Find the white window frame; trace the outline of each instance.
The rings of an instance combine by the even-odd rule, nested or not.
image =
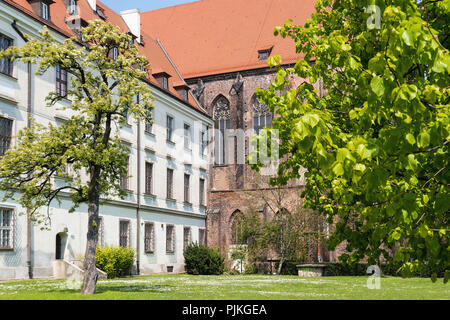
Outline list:
[[[3,231],[9,231],[9,246],[0,246],[0,251],[13,251],[15,247],[15,208],[4,206],[0,206],[0,210],[2,217],[1,216],[1,221],[3,221],[3,211],[8,211],[10,212],[10,216],[9,221],[10,222],[9,226],[2,226],[3,223],[0,223],[0,245],[2,244],[3,240]]]

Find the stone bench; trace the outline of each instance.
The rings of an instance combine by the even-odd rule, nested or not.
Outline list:
[[[302,265],[297,265],[298,273],[299,277],[320,277],[324,276],[325,270],[327,266],[326,265],[316,264],[306,264]]]

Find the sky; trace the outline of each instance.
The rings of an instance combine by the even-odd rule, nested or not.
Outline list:
[[[142,11],[147,11],[161,8],[171,6],[177,5],[190,2],[194,2],[196,0],[128,0],[124,1],[118,0],[100,0],[105,4],[118,13],[121,11],[125,10],[138,8]]]

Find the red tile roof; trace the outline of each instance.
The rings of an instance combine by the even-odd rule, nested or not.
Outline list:
[[[185,79],[216,74],[267,67],[267,62],[259,60],[258,51],[273,47],[272,55],[280,54],[283,58],[283,63],[291,63],[300,58],[295,51],[295,43],[290,39],[284,39],[280,37],[274,37],[273,32],[275,26],[282,25],[287,19],[293,19],[295,24],[304,24],[314,11],[315,0],[203,0],[196,2],[150,11],[143,13],[141,19],[142,28],[154,37],[161,40],[180,69]]]
[[[164,91],[181,102],[186,103],[178,94],[173,85],[185,82],[177,73],[169,58],[164,51],[159,45],[156,40],[143,33],[144,46],[138,45],[140,54],[146,56],[151,64],[152,70],[159,69],[171,75],[169,83],[169,90],[164,90],[155,79],[149,74],[148,82]],[[54,0],[50,7],[50,21],[43,19],[32,10],[30,3],[26,0],[0,0],[14,7],[44,24],[62,34],[69,37],[74,35],[72,31],[67,25],[65,21],[70,16],[62,0]],[[119,27],[122,32],[130,32],[129,28],[121,16],[100,1],[97,1],[97,7],[103,10],[105,17],[105,21]],[[84,20],[88,21],[100,18],[91,8],[87,0],[77,0],[79,14]],[[202,109],[198,103],[189,94],[189,102],[186,104],[205,115],[207,115],[206,111]]]

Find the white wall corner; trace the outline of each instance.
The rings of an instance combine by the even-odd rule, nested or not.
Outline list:
[[[97,9],[97,7],[96,0],[87,0],[92,9],[92,10],[96,11]]]
[[[134,36],[136,36],[138,42],[140,43],[141,39],[141,27],[140,10],[138,9],[130,9],[132,10],[121,11],[121,15],[123,19],[126,23],[131,32]]]

